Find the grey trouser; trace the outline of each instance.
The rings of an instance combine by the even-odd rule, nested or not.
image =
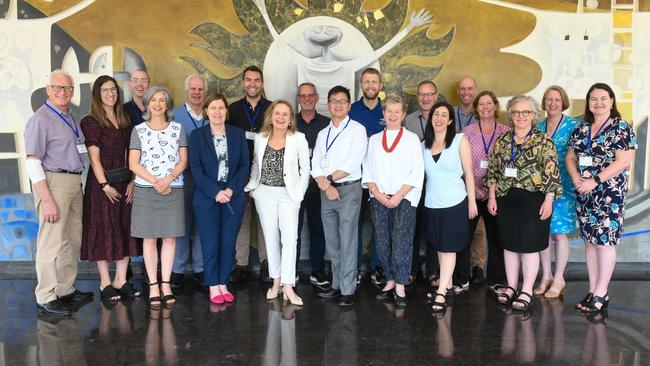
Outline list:
[[[358,221],[361,205],[362,189],[360,183],[346,185],[337,187],[340,196],[340,200],[330,201],[325,194],[321,191],[321,214],[326,244],[327,257],[331,259],[332,275],[332,289],[340,289],[342,295],[350,295],[354,294],[356,287],[357,257],[357,239]]]

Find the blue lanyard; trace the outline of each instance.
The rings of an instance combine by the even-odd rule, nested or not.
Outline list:
[[[497,122],[495,121],[493,134],[492,135],[487,146],[486,144],[481,125],[480,120],[478,124],[480,132],[484,148],[486,158],[488,157],[489,153],[489,149],[491,145],[496,134],[497,124]]]
[[[511,142],[511,155],[510,162],[513,164],[520,151],[523,149],[523,145],[528,139],[532,134],[532,127],[527,134],[525,139],[523,143],[521,144],[519,148],[515,149],[515,134],[514,130],[512,131]]]
[[[205,120],[204,119],[198,120],[194,119],[187,108],[185,110],[187,114],[190,118],[191,119],[193,124],[196,130],[196,128],[198,128],[196,122],[200,121],[201,122],[201,126],[202,128],[205,124]]]
[[[461,117],[460,107],[461,106],[457,107],[458,126],[459,128],[458,130],[459,132],[463,129]],[[470,117],[466,125],[465,126],[469,125],[471,122],[473,118],[473,113],[470,113]]]
[[[586,149],[589,151],[591,151],[591,138],[592,140],[591,133],[591,129],[592,125],[590,124],[589,123],[588,128],[587,144]],[[607,119],[596,132],[594,135],[594,137],[598,135],[603,129],[607,124],[611,117],[611,114]]]
[[[79,129],[76,124],[74,120],[74,118],[71,113],[70,116],[72,119],[72,124],[70,124],[63,114],[59,112],[54,108],[48,104],[44,104],[51,110],[72,130],[76,137],[77,141],[80,141],[80,134]]]
[[[424,139],[425,133],[425,128],[422,120],[423,118],[422,119],[422,115],[421,113],[418,117],[419,118],[420,126],[422,131],[422,135]]]
[[[246,105],[246,101],[243,101],[245,102],[241,104],[247,117],[249,122],[250,127],[250,131],[253,131],[254,123],[258,116],[260,112],[263,108],[263,100],[261,99],[257,106],[259,108],[255,112],[252,118],[251,117],[248,109]]]
[[[562,123],[564,118],[564,116],[563,114],[560,120],[556,126],[551,136],[551,139],[553,139],[555,135]],[[546,132],[548,135],[548,117],[546,120]]]
[[[139,109],[134,101],[131,102],[131,107],[134,113],[134,114],[138,120],[137,123],[135,123],[137,121],[132,121],[136,124],[140,124],[140,123],[144,122],[144,120],[142,116],[142,111]]]
[[[332,146],[341,133],[347,128],[350,122],[350,118],[348,116],[348,120],[344,127],[334,138],[331,143],[329,143],[329,139],[331,130],[331,126],[329,127],[327,136],[326,141],[326,154]]]

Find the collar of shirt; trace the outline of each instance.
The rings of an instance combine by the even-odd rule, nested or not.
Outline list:
[[[47,99],[45,103],[46,104],[53,108],[58,112],[65,116],[65,117],[69,117],[71,115],[71,111],[69,107],[68,109],[68,112],[64,112],[61,110],[56,106],[48,99]]]
[[[185,104],[186,109],[192,118],[198,121],[199,121],[203,120],[203,116],[202,113],[199,115],[198,116],[187,102]]]
[[[382,106],[381,100],[378,96],[377,101],[377,103],[373,109],[371,109],[367,106],[365,104],[363,100],[363,97],[362,97],[356,102],[358,103],[353,103],[353,107],[355,104],[359,106],[360,109],[364,109],[368,111],[374,111],[378,109],[381,110]]]
[[[247,97],[243,97],[242,100],[245,106],[249,109],[253,111],[257,110],[259,108],[264,106],[267,101],[264,97],[261,97],[254,109],[253,107],[246,98]]]

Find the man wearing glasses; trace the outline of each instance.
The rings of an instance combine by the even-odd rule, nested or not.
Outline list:
[[[309,241],[310,245],[309,252],[311,268],[310,282],[322,290],[328,289],[330,283],[325,273],[325,241],[321,217],[320,191],[315,180],[311,179],[301,205],[299,216],[297,251],[297,265],[300,258],[301,241],[300,234],[302,230],[304,218],[304,212],[306,212],[309,232]],[[316,112],[319,96],[314,84],[307,82],[299,85],[297,99],[300,110],[296,117],[297,129],[304,134],[307,140],[311,158],[312,153],[315,146],[318,133],[330,124],[328,118]]]
[[[342,86],[334,86],[328,93],[328,108],[332,117],[328,126],[319,132],[313,152],[311,173],[321,191],[321,213],[328,257],[331,261],[332,271],[332,280],[331,289],[318,293],[322,298],[335,298],[340,296],[339,306],[353,306],[353,297],[356,287],[357,259],[357,232],[362,193],[361,184],[361,166],[366,152],[367,144],[366,129],[347,115],[350,110],[350,90]]]
[[[82,204],[81,175],[84,169],[82,154],[87,154],[84,137],[78,122],[71,113],[70,104],[74,91],[74,84],[70,75],[60,70],[55,70],[50,76],[46,91],[48,99],[45,104],[34,113],[27,123],[25,131],[26,169],[31,181],[39,223],[35,266],[37,275],[37,283],[35,291],[39,312],[59,316],[68,315],[75,309],[92,299],[93,293],[76,290],[74,284],[76,279],[82,229]]]
[[[136,70],[131,73],[131,77],[128,83],[128,88],[132,94],[132,100],[124,104],[124,111],[126,111],[134,125],[137,125],[144,122],[142,116],[144,112],[143,97],[150,84],[149,76],[146,70]]]
[[[423,273],[423,278],[427,278],[429,283],[435,283],[437,288],[438,268],[437,254],[428,246],[424,236],[425,211],[424,210],[424,189],[416,212],[416,227],[413,242],[413,252],[411,274],[412,278],[415,278],[422,261],[426,261],[425,273]],[[417,91],[417,97],[418,109],[406,116],[404,124],[406,129],[414,133],[423,141],[429,115],[431,109],[438,99],[438,92],[436,84],[430,80],[423,80],[418,84]],[[420,248],[425,245],[426,251],[425,258],[420,258]]]

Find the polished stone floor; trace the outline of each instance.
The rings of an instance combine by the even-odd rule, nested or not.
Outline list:
[[[650,365],[650,294],[648,282],[619,281],[612,284],[610,295],[612,299],[606,324],[594,324],[572,309],[573,305],[586,290],[585,282],[569,282],[564,302],[536,299],[530,318],[510,315],[499,309],[493,296],[483,288],[471,288],[469,292],[455,298],[444,317],[436,318],[430,313],[424,298],[425,287],[420,283],[408,292],[409,303],[405,310],[396,309],[391,303],[381,303],[374,299],[375,289],[365,282],[355,297],[355,305],[350,309],[341,309],[334,302],[316,298],[309,284],[299,284],[298,289],[306,304],[301,308],[265,301],[265,287],[254,280],[236,288],[236,303],[228,306],[209,305],[205,291],[189,280],[178,294],[178,304],[172,309],[150,312],[143,300],[106,307],[98,299],[82,308],[71,318],[55,321],[38,316],[33,297],[34,280],[0,280],[0,365],[354,365],[510,365],[514,364],[579,365]],[[77,288],[97,291],[98,281],[82,280]]]

